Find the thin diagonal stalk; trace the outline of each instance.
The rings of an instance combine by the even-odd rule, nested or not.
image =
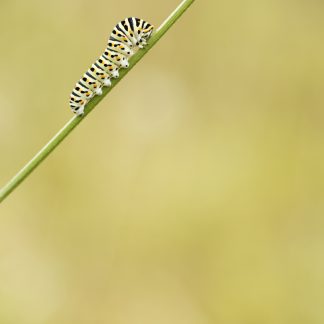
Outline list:
[[[99,96],[96,96],[87,104],[84,115],[81,117],[75,116],[38,152],[0,191],[0,202],[2,202],[14,189],[18,187],[21,182],[54,150],[72,131],[97,105],[124,77],[142,58],[161,38],[189,7],[195,0],[183,0],[180,4],[174,11],[162,24],[153,35],[145,48],[138,51],[130,60],[130,67],[127,69],[120,70],[120,78],[112,80],[112,86],[103,90],[103,95]]]

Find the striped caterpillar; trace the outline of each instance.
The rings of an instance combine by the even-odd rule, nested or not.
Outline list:
[[[130,17],[118,23],[114,28],[109,38],[107,46],[104,52],[87,71],[83,75],[77,83],[71,93],[69,103],[72,110],[76,115],[83,115],[85,106],[94,95],[101,95],[103,86],[109,87],[111,84],[111,78],[118,78],[119,74],[118,70],[121,68],[128,68],[129,66],[128,60],[134,53],[136,49],[145,47],[149,38],[151,37],[154,27],[147,22],[141,19],[133,17]]]

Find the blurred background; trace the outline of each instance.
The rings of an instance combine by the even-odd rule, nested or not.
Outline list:
[[[324,277],[324,166],[324,111],[324,41],[324,2],[316,0],[295,0],[197,1],[153,49],[30,177],[0,205],[0,323],[5,324],[104,323],[133,324],[170,323],[180,324],[323,323]],[[138,16],[158,26],[179,5],[179,0],[149,1],[96,1],[0,0],[0,186],[8,180],[72,117],[68,104],[69,93],[80,76],[101,53],[113,26],[126,16]]]

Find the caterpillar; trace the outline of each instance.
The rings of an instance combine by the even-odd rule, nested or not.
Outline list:
[[[137,50],[145,47],[152,34],[154,27],[150,24],[142,19],[133,17],[129,17],[117,24],[113,29],[110,36],[105,50],[103,53],[91,66],[83,75],[77,83],[71,93],[69,103],[72,110],[76,115],[83,115],[84,113],[85,105],[96,95],[102,95],[102,88],[111,86],[111,78],[119,78],[119,68],[129,68],[129,59]]]

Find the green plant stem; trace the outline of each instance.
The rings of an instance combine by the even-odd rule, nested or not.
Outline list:
[[[98,104],[124,77],[142,58],[161,38],[189,7],[195,0],[183,0],[180,4],[174,11],[162,24],[152,36],[145,49],[142,49],[135,53],[130,60],[130,68],[120,70],[120,78],[112,80],[112,86],[103,90],[103,95],[94,97],[87,105],[83,116],[74,116],[51,140],[27,163],[0,191],[0,202],[2,202],[14,189],[18,187],[21,182],[54,150],[72,131]]]

